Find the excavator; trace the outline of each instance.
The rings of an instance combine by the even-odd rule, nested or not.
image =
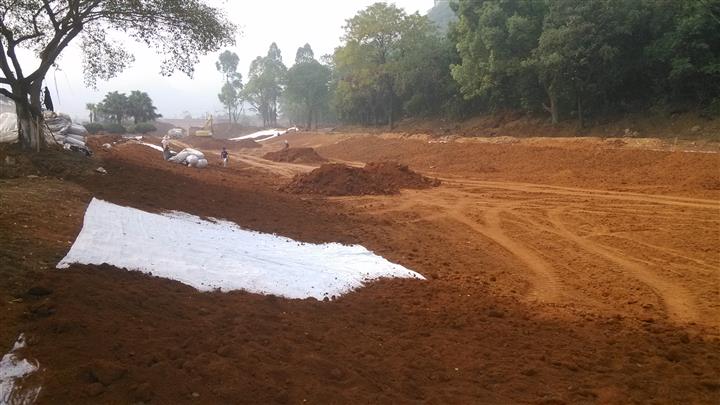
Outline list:
[[[213,127],[213,119],[212,115],[210,115],[207,120],[205,124],[202,128],[196,130],[194,134],[194,136],[199,137],[212,137],[214,132]]]

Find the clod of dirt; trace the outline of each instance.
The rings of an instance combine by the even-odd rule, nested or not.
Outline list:
[[[402,165],[396,162],[370,162],[363,168],[350,167],[342,164],[325,164],[309,173],[297,175],[283,190],[289,192],[299,194],[318,194],[330,196],[363,195],[387,195],[399,193],[400,189],[423,189],[440,185],[440,180],[428,178],[409,169],[407,165]]]
[[[53,290],[40,286],[33,286],[27,291],[28,295],[29,295],[37,297],[44,296],[52,294]]]
[[[108,386],[124,377],[127,372],[125,368],[108,361],[98,360],[91,366],[90,373],[93,380],[99,382],[105,386]]]
[[[327,161],[328,160],[321,156],[312,148],[289,148],[278,151],[266,153],[263,157],[265,159],[278,162],[301,163],[318,163]]]

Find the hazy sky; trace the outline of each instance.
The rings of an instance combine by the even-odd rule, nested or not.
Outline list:
[[[56,109],[82,119],[87,115],[85,104],[89,102],[99,102],[107,92],[116,90],[128,93],[132,90],[140,90],[148,93],[163,116],[168,118],[179,117],[183,111],[189,111],[194,117],[219,111],[223,109],[216,96],[223,82],[215,67],[218,53],[204,56],[196,67],[196,71],[192,80],[180,72],[168,78],[159,75],[161,58],[149,49],[129,40],[128,47],[136,58],[134,65],[116,78],[106,82],[99,82],[96,90],[86,88],[82,78],[81,52],[76,44],[67,49],[61,57],[58,71],[51,70],[46,77]],[[230,19],[240,27],[241,32],[238,36],[236,46],[230,49],[240,56],[239,68],[245,82],[250,62],[258,55],[265,55],[271,42],[276,42],[282,51],[283,60],[288,67],[293,63],[297,48],[307,43],[311,45],[317,58],[332,51],[341,43],[342,27],[347,19],[378,0],[275,0],[227,1],[218,0],[209,2],[226,10]],[[433,5],[433,0],[396,0],[391,2],[410,13],[419,12],[424,15]]]

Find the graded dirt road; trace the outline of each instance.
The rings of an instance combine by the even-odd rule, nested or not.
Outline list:
[[[282,147],[283,138],[265,142],[263,148],[245,149],[231,147],[231,167],[195,170],[162,162],[156,151],[137,144],[122,144],[96,155],[109,175],[87,173],[62,180],[46,177],[2,180],[0,226],[3,282],[0,341],[7,349],[21,331],[29,337],[27,355],[40,361],[43,369],[34,382],[43,386],[38,403],[528,403],[717,403],[720,393],[720,165],[719,155],[622,148],[601,140],[523,140],[504,143],[452,141],[445,143],[419,137],[312,134],[288,135],[292,146],[313,147],[323,158],[353,164],[394,158],[421,173],[442,179],[442,186],[387,196],[333,197],[294,195],[277,191],[296,174],[311,170],[316,166],[265,161],[259,156]],[[179,210],[202,216],[230,219],[247,228],[314,242],[360,243],[384,257],[424,274],[429,280],[382,280],[331,302],[292,300],[242,293],[200,293],[182,284],[103,266],[75,266],[62,272],[52,269],[80,230],[84,207],[92,196],[151,211]],[[25,293],[34,285],[52,291],[41,296]]]

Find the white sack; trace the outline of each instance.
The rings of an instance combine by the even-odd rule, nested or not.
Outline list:
[[[87,136],[88,132],[84,126],[80,124],[72,124],[68,127],[67,131],[70,135],[71,134],[82,136]]]
[[[186,162],[188,166],[195,167],[199,159],[197,156],[193,155],[189,155],[186,159]]]
[[[0,143],[13,143],[18,141],[17,115],[9,112],[0,114]]]

